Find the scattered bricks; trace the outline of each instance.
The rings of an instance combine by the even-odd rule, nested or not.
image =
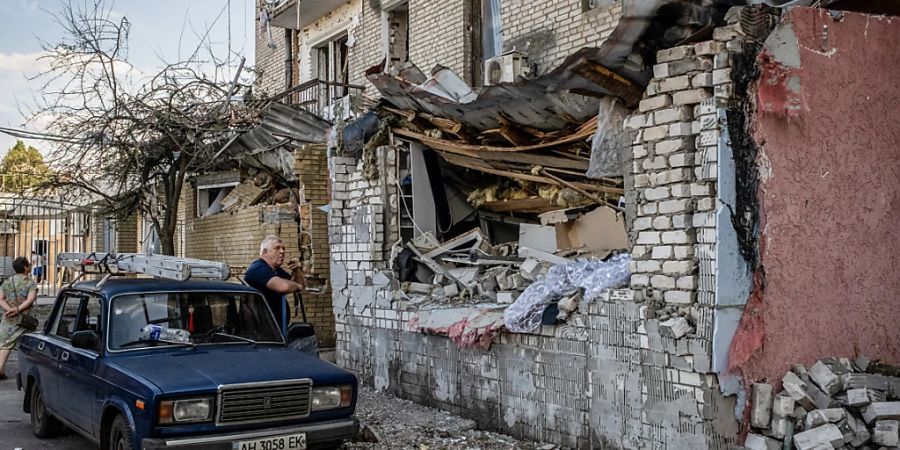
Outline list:
[[[666,154],[686,150],[692,150],[693,146],[691,140],[686,138],[680,138],[676,139],[671,139],[657,142],[654,147],[654,152],[657,154]]]
[[[657,62],[669,62],[686,58],[694,55],[694,46],[690,45],[683,45],[657,51]]]
[[[744,447],[749,450],[781,450],[783,445],[779,442],[767,437],[756,434],[750,433],[745,440]]]
[[[719,53],[724,52],[726,47],[724,43],[713,40],[698,43],[694,45],[694,52],[696,56],[713,55]]]
[[[668,187],[657,187],[659,188],[644,189],[643,194],[644,198],[649,201],[654,201],[666,199],[670,197],[670,191]]]
[[[640,101],[639,106],[639,111],[643,113],[644,112],[651,111],[667,107],[672,105],[672,97],[669,95],[658,95]]]
[[[672,98],[673,103],[677,105],[690,105],[699,103],[712,96],[708,89],[700,88],[698,89],[694,89],[678,92],[673,95]]]
[[[659,203],[659,214],[669,214],[676,213],[689,212],[690,210],[691,201],[688,199],[679,199],[675,200],[670,200]]]
[[[809,412],[805,418],[804,424],[806,429],[811,429],[827,423],[837,423],[845,418],[845,411],[841,408],[831,408],[827,409],[817,409]]]
[[[459,295],[459,288],[456,282],[443,286],[443,292],[446,297],[453,298]]]
[[[880,391],[888,391],[890,387],[890,380],[888,377],[878,374],[854,373],[849,373],[840,375],[841,383],[845,389],[859,388],[863,388]]]
[[[643,132],[643,139],[645,142],[658,140],[666,138],[668,134],[668,126],[662,125],[644,129]]]
[[[533,281],[537,278],[540,271],[542,267],[541,263],[536,259],[532,258],[528,258],[520,265],[520,273],[522,277],[528,280]]]
[[[414,294],[430,294],[434,288],[432,285],[423,283],[414,282],[410,282],[406,288],[406,292]]]
[[[692,292],[688,291],[670,291],[665,292],[663,297],[665,302],[669,303],[687,305],[693,303],[693,296]]]
[[[673,122],[681,122],[686,121],[692,118],[692,111],[687,107],[680,106],[678,107],[674,107],[657,110],[653,114],[656,124],[665,124]]]
[[[864,422],[858,419],[851,414],[847,414],[847,427],[852,434],[849,442],[851,446],[855,448],[861,446],[870,440],[871,435]]]
[[[636,243],[642,245],[657,245],[661,243],[661,233],[654,231],[643,231],[638,234],[638,238]]]
[[[686,231],[669,231],[667,232],[662,232],[661,239],[662,243],[667,244],[692,244],[694,240],[692,236]]]
[[[798,450],[812,450],[822,448],[823,445],[829,445],[833,448],[837,448],[843,446],[843,435],[837,426],[829,423],[816,428],[799,433],[793,436],[794,447]]]
[[[808,372],[805,367],[801,364],[797,363],[792,365],[791,371],[799,377],[804,383],[808,383],[810,380]]]
[[[669,65],[666,63],[661,63],[653,66],[653,78],[664,78],[669,76]]]
[[[830,396],[813,384],[808,384],[806,388],[806,392],[812,399],[817,409],[826,409],[838,406],[837,402],[833,399]]]
[[[782,440],[793,434],[794,425],[790,418],[782,417],[773,417],[770,428],[767,432],[767,434],[777,439]]]
[[[682,317],[674,317],[659,324],[659,330],[662,335],[676,339],[678,339],[693,331],[693,329],[687,320]]]
[[[653,246],[651,253],[651,259],[658,259],[667,260],[672,257],[672,246]]]
[[[790,417],[793,413],[795,406],[795,401],[791,396],[780,395],[773,398],[772,413],[774,416],[783,418]]]
[[[865,388],[855,388],[846,390],[847,400],[847,406],[858,407],[866,405],[870,402],[869,397]]]
[[[806,410],[811,410],[815,409],[815,405],[812,399],[806,391],[808,385],[793,372],[787,372],[782,379],[782,383],[785,390],[795,401]]]
[[[666,92],[679,91],[691,88],[691,83],[690,78],[686,75],[678,76],[664,79],[660,81],[659,88],[660,92]]]
[[[841,389],[841,380],[833,371],[820,361],[817,361],[809,370],[809,374],[813,382],[817,384],[823,391],[832,396],[839,392]]]
[[[497,293],[497,302],[501,304],[510,304],[515,301],[519,294],[517,291],[501,291]]]
[[[888,397],[893,400],[900,400],[900,378],[896,377],[889,377],[889,386]]]
[[[696,57],[672,62],[668,63],[668,76],[677,76],[686,74],[693,71],[706,72],[711,71],[713,67],[713,62],[711,58],[707,57]]]
[[[759,428],[767,428],[770,426],[772,402],[773,402],[773,390],[772,385],[764,383],[754,383],[751,388],[751,401],[750,422],[752,426]]]
[[[893,447],[900,445],[900,433],[898,433],[898,429],[900,429],[900,423],[896,420],[881,420],[876,422],[872,438],[873,442],[882,446]]]
[[[662,270],[664,274],[671,275],[684,275],[689,274],[693,272],[695,268],[693,261],[665,261],[662,265]]]
[[[675,289],[675,283],[674,278],[662,275],[654,275],[650,277],[650,285],[655,288],[662,289]]]
[[[868,425],[872,425],[876,420],[896,420],[900,419],[900,402],[873,402],[862,411],[863,419]]]

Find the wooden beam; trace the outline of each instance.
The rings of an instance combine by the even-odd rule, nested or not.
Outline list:
[[[599,63],[586,59],[575,67],[574,71],[586,79],[596,84],[605,90],[623,99],[628,107],[632,108],[637,105],[643,95],[644,89],[608,69]]]

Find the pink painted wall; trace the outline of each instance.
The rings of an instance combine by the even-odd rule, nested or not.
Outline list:
[[[748,305],[732,347],[733,365],[741,369],[747,380],[779,380],[794,361],[810,365],[819,357],[865,355],[900,365],[900,19],[845,12],[837,19],[824,10],[797,7],[785,16],[758,59],[762,70],[756,93],[755,139],[759,147],[761,225],[760,256],[765,275]]]

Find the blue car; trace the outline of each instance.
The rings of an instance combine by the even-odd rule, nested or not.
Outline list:
[[[48,439],[68,426],[105,449],[184,449],[281,450],[334,448],[357,433],[359,425],[354,415],[358,385],[355,375],[312,356],[289,349],[262,295],[250,287],[218,281],[175,281],[163,279],[112,278],[104,282],[83,282],[62,290],[44,329],[24,336],[20,343],[18,385],[25,392],[23,408],[30,416],[35,436]],[[288,330],[288,339],[307,336],[310,330],[301,324]]]

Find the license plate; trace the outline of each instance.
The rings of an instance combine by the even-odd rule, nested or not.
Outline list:
[[[291,434],[233,442],[232,450],[304,450],[307,448],[306,433]]]

